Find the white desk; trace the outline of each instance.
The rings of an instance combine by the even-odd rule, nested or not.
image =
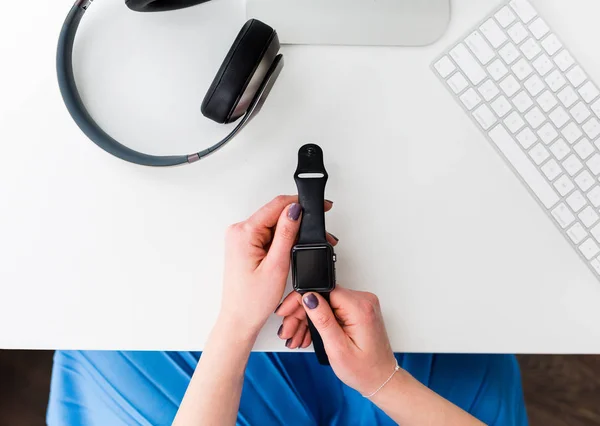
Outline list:
[[[428,68],[430,61],[496,5],[497,1],[454,0],[452,24],[444,39],[429,48],[284,47],[286,66],[260,116],[236,140],[215,156],[191,166],[160,170],[130,165],[105,154],[82,135],[63,107],[55,79],[54,56],[58,33],[71,0],[7,2],[0,17],[0,140],[2,144],[0,174],[0,348],[202,349],[219,306],[224,228],[242,219],[275,195],[295,192],[293,178],[297,150],[304,142],[317,142],[324,148],[330,179],[326,196],[336,201],[334,211],[328,215],[328,229],[340,237],[338,280],[348,287],[373,291],[380,296],[392,344],[396,351],[600,353],[600,285]],[[226,132],[198,112],[205,91],[245,17],[241,1],[223,0],[180,12],[155,15],[134,14],[118,0],[94,2],[76,43],[76,72],[87,106],[109,133],[136,148],[158,153],[186,152],[202,148]],[[600,83],[600,63],[596,41],[600,39],[600,3],[595,0],[536,0],[537,6],[593,77]],[[259,339],[256,350],[285,350],[275,333],[279,323],[273,317]]]

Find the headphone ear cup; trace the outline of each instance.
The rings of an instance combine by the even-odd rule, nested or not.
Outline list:
[[[220,68],[207,93],[202,104],[201,110],[204,116],[218,123],[230,123],[241,117],[247,110],[261,85],[279,50],[280,46],[277,34],[274,29],[260,21],[253,19],[247,22],[239,33]]]
[[[210,0],[125,0],[125,3],[128,8],[134,11],[141,12],[154,12],[174,10],[190,7]]]

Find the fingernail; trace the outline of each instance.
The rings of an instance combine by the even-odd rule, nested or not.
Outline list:
[[[291,339],[287,339],[285,345],[286,347],[290,348],[290,346],[289,346],[291,343],[292,339],[290,338]]]
[[[335,234],[329,233],[330,236],[337,242],[339,242],[339,238],[334,235]]]
[[[310,293],[309,294],[303,297],[303,302],[310,310],[314,309],[318,306],[319,302],[317,298],[314,294]]]
[[[280,338],[281,336],[281,334],[283,330],[283,323],[279,328],[277,334]]]
[[[298,220],[300,216],[302,211],[302,207],[298,203],[294,203],[289,207],[288,212],[288,218],[294,221]]]
[[[330,200],[326,199],[325,198],[325,202],[330,203],[332,206],[334,203],[334,202]]]
[[[283,302],[281,302],[277,307],[274,312],[276,314],[279,309],[281,306]]]

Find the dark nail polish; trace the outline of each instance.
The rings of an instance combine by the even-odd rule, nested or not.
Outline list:
[[[289,340],[288,338],[285,344],[286,347],[289,348],[291,347],[289,346],[291,343],[292,339],[290,338]]]
[[[278,330],[277,334],[280,338],[283,330],[283,325],[281,325]]]
[[[293,203],[289,208],[288,213],[288,218],[294,221],[298,220],[300,216],[302,211],[302,207],[298,204],[297,203]]]
[[[334,235],[335,234],[329,233],[330,236],[337,242],[339,242],[339,238]]]
[[[334,204],[334,202],[330,200],[326,199],[325,198],[325,202],[326,202],[332,205]]]
[[[283,302],[281,303],[277,306],[277,307],[274,312],[276,314],[279,309],[281,306]]]
[[[309,294],[303,297],[303,302],[306,306],[306,307],[310,309],[314,309],[318,306],[319,302],[317,298],[314,294],[310,293]]]

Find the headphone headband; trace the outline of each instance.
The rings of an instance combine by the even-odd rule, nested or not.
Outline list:
[[[115,156],[129,162],[142,165],[159,167],[172,166],[195,162],[215,152],[236,136],[259,110],[283,67],[283,57],[279,54],[273,60],[259,88],[237,126],[223,139],[214,145],[202,151],[188,155],[160,156],[145,154],[127,147],[110,136],[96,123],[87,110],[78,91],[74,77],[72,57],[75,37],[82,18],[93,0],[77,0],[67,16],[64,23],[59,37],[57,53],[57,74],[60,91],[66,107],[73,119],[86,136],[102,149]]]

